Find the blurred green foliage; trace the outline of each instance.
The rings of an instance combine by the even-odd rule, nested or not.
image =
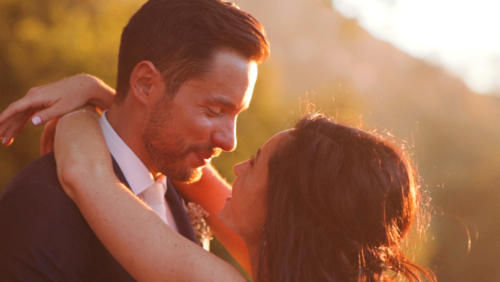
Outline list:
[[[31,87],[58,80],[65,77],[84,72],[95,74],[113,86],[116,72],[117,55],[121,30],[130,16],[140,5],[141,1],[102,1],[92,0],[80,1],[28,0],[18,1],[0,0],[0,108],[4,109],[10,103],[22,97]],[[11,147],[0,149],[1,168],[0,172],[0,192],[19,170],[39,156],[38,140],[42,129],[28,125],[27,129],[19,136]]]

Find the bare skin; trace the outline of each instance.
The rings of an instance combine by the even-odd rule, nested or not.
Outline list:
[[[14,137],[23,130],[30,119],[33,121],[34,125],[40,125],[45,124],[51,120],[81,107],[87,103],[94,105],[100,110],[108,109],[111,105],[114,99],[115,91],[96,77],[89,75],[78,75],[52,83],[32,88],[27,92],[26,96],[12,104],[0,114],[0,137],[3,145],[10,145],[14,141]]]
[[[66,193],[76,204],[98,237],[118,261],[139,281],[245,281],[238,272],[225,262],[206,252],[175,232],[166,225],[145,205],[132,194],[116,177],[113,171],[106,144],[100,132],[100,127],[93,116],[80,112],[64,118],[59,122],[55,140],[55,150],[59,179]],[[256,157],[234,166],[234,171],[237,177],[234,185],[233,198],[226,199],[224,207],[218,216],[230,229],[235,231],[242,239],[249,251],[252,271],[254,275],[259,267],[261,240],[261,231],[266,217],[265,198],[267,183],[268,159],[283,139],[289,137],[287,132],[274,136],[259,150]]]
[[[203,177],[197,182],[189,184],[179,182],[175,182],[175,187],[183,196],[188,201],[200,204],[209,214],[206,220],[214,234],[238,263],[249,273],[251,273],[251,269],[248,250],[241,238],[232,231],[224,224],[220,221],[217,215],[224,205],[227,198],[231,196],[231,188],[212,166],[208,165],[203,170]]]
[[[111,159],[96,118],[91,115],[82,113],[69,116],[60,120],[55,141],[55,149],[60,181],[69,197],[76,203],[98,237],[121,264],[139,281],[217,281],[247,281],[232,266],[210,253],[203,250],[165,225],[155,213],[142,203],[117,179],[112,170]],[[79,190],[72,184],[77,183],[90,189]],[[120,230],[119,234],[108,230]],[[137,264],[139,257],[142,263]]]
[[[40,117],[40,124],[46,124],[41,140],[41,155],[53,151],[55,130],[59,117],[88,103],[98,106],[103,110],[107,109],[112,105],[115,91],[95,77],[87,75],[78,75],[48,85],[32,88],[25,97],[15,102],[0,114],[0,137],[4,137],[4,144],[8,145],[12,143],[16,134],[22,130],[30,118]],[[188,184],[177,182],[176,187],[186,200],[198,203],[211,215],[206,220],[219,240],[247,272],[251,271],[247,248],[241,239],[220,222],[216,215],[219,210],[224,206],[225,199],[231,195],[231,187],[222,179],[211,165],[203,167],[203,177],[197,182]],[[105,154],[109,155],[107,149]]]

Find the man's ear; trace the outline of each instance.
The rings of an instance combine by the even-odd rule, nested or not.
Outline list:
[[[158,83],[163,82],[161,74],[156,68],[152,62],[148,61],[140,61],[135,67],[130,77],[130,89],[136,100],[144,104],[148,104],[152,98],[154,99],[152,91],[153,89],[157,89]]]

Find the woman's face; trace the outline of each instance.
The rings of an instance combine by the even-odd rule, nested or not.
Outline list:
[[[232,197],[228,198],[224,206],[219,213],[219,219],[246,242],[256,242],[260,237],[266,214],[266,191],[268,175],[268,163],[270,155],[274,152],[277,147],[285,138],[289,138],[289,132],[281,132],[270,139],[261,147],[255,156],[244,162],[235,165],[233,169],[236,176],[236,179],[232,187]]]

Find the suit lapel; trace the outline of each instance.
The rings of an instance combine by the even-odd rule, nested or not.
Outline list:
[[[196,243],[198,242],[195,235],[191,224],[183,203],[174,186],[167,177],[167,192],[165,197],[175,219],[179,233],[188,239]]]
[[[115,174],[122,183],[126,185],[129,190],[131,190],[130,186],[125,177],[122,171],[117,163],[114,158],[115,157],[112,157],[113,165],[113,169]]]

